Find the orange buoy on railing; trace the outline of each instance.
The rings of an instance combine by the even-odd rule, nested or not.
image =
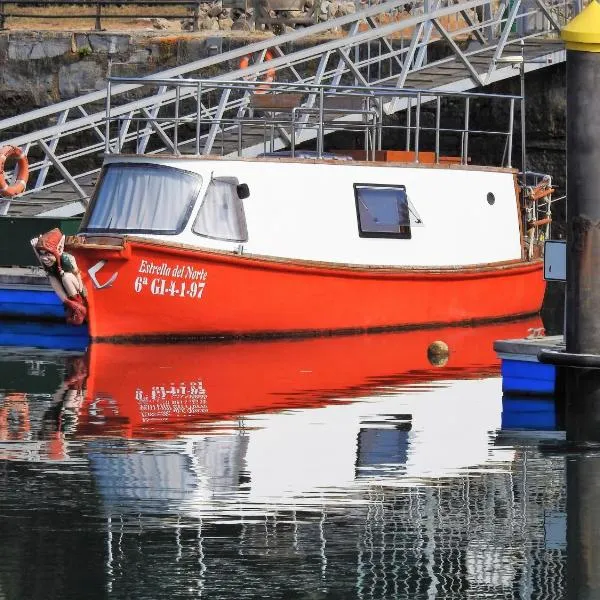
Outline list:
[[[19,147],[7,145],[0,148],[0,196],[8,197],[12,197],[21,193],[25,190],[29,175],[29,166],[27,158],[25,154]],[[10,157],[14,157],[17,161],[17,167],[14,178],[14,183],[9,185],[6,180],[6,176],[4,168],[6,160]]]
[[[254,93],[257,94],[263,94],[270,90],[270,84],[274,81],[275,77],[275,68],[269,68],[266,72],[263,77],[260,81],[262,82],[256,89]],[[240,59],[239,68],[244,69],[248,67],[250,63],[250,55],[245,55]],[[270,50],[267,50],[264,57],[264,62],[272,60],[273,56]]]

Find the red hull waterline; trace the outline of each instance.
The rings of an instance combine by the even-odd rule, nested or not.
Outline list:
[[[202,338],[286,336],[379,331],[387,329],[498,321],[539,312],[545,288],[541,261],[430,270],[416,269],[365,268],[262,258],[171,246],[158,242],[127,238],[118,245],[75,243],[70,246],[82,269],[89,295],[89,328],[92,339],[105,341],[123,338],[156,339],[167,337]]]

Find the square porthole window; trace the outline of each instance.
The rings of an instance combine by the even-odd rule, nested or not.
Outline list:
[[[359,233],[360,237],[373,237],[411,239],[411,227],[415,225],[422,225],[421,219],[417,215],[408,198],[405,185],[354,184],[354,189]]]

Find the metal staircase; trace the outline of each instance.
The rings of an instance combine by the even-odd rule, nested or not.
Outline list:
[[[581,2],[545,0],[425,0],[420,4],[407,4],[405,0],[389,0],[348,15],[158,73],[141,80],[111,79],[106,89],[0,121],[1,144],[19,145],[28,153],[31,173],[27,191],[11,202],[9,214],[47,214],[74,215],[83,211],[95,182],[104,151],[124,150],[134,143],[137,151],[254,156],[324,137],[311,125],[310,112],[327,110],[320,91],[340,86],[387,89],[368,109],[384,116],[406,110],[408,120],[415,103],[431,101],[421,91],[418,102],[412,90],[462,92],[517,75],[520,68],[527,72],[565,60],[565,52],[557,34],[561,26],[582,9]],[[261,110],[297,111],[294,128],[272,125],[267,133],[260,119]],[[331,107],[326,134],[345,127],[354,118],[344,114],[343,106]],[[193,139],[181,137],[178,125],[185,121],[197,134]],[[1,132],[17,128],[34,131],[6,140]],[[247,68],[238,68],[244,56],[250,58]],[[207,72],[220,74],[206,78]]]

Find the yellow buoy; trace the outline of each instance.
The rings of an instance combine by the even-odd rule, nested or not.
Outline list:
[[[439,340],[431,343],[427,350],[427,356],[430,363],[434,366],[439,367],[444,366],[448,362],[449,354],[449,346],[444,342]]]

